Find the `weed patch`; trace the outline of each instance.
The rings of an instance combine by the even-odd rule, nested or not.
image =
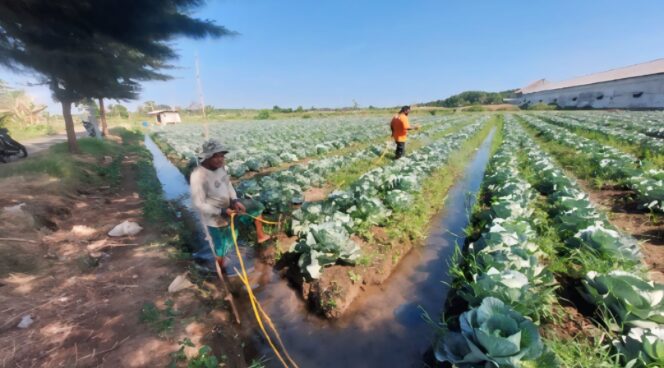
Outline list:
[[[173,330],[178,313],[174,308],[174,303],[172,300],[168,300],[164,303],[165,307],[160,309],[153,302],[146,302],[141,309],[139,318],[140,322],[147,324],[149,328],[160,335],[162,335]]]

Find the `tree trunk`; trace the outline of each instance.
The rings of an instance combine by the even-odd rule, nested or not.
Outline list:
[[[102,136],[107,136],[108,132],[105,110],[103,99],[104,98],[99,98],[99,106],[102,131]]]
[[[77,142],[73,119],[71,113],[71,101],[61,101],[63,115],[65,122],[68,143],[69,153],[81,153]]]

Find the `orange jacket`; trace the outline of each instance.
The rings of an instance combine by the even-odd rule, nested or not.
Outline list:
[[[409,125],[408,116],[402,113],[394,116],[391,122],[392,137],[394,138],[396,142],[406,142],[407,138],[407,132],[410,126]]]

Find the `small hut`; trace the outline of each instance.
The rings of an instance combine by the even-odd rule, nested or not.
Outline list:
[[[155,116],[155,123],[158,125],[172,124],[181,123],[181,118],[179,112],[175,110],[158,110],[156,111],[148,112],[148,115]]]

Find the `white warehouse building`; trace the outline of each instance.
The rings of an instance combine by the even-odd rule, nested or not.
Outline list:
[[[518,96],[511,101],[521,105],[546,104],[555,104],[563,108],[609,108],[632,109],[664,109],[664,59],[658,59],[648,62],[606,71],[558,82],[552,82],[542,79],[516,91]]]

